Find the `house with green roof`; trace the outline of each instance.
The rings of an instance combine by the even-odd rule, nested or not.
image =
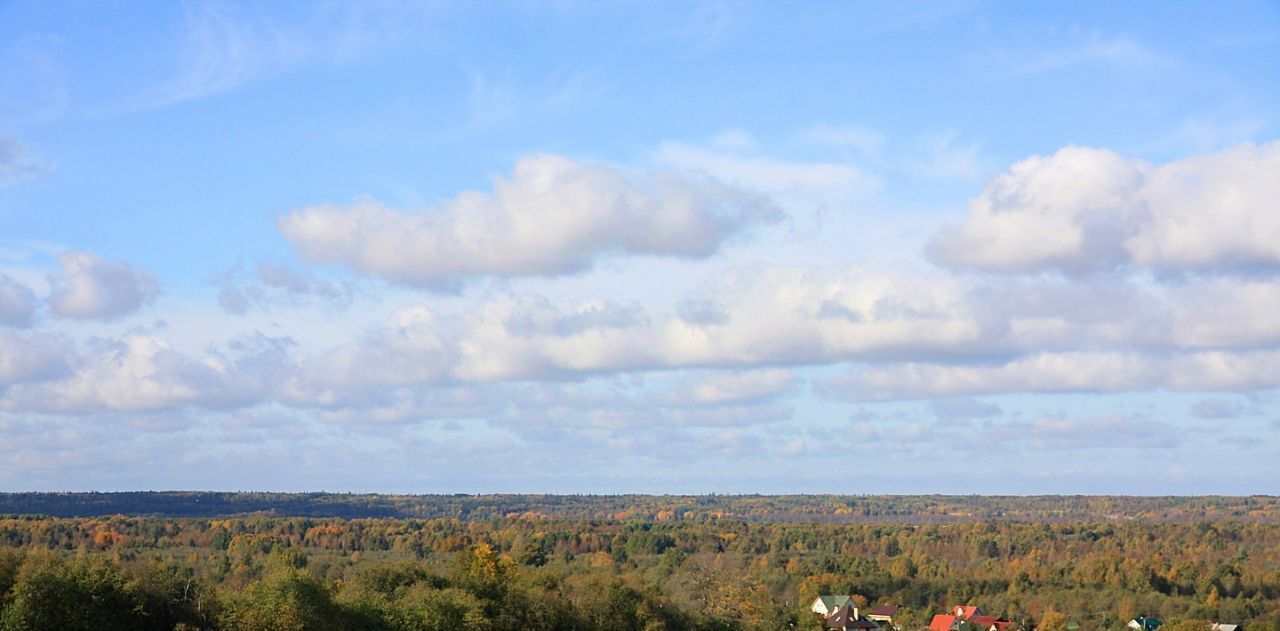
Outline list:
[[[1139,616],[1128,622],[1127,627],[1136,631],[1155,631],[1160,627],[1162,623],[1158,618],[1145,616]]]
[[[852,605],[852,599],[850,595],[821,595],[814,599],[810,610],[824,617],[830,615],[844,605]],[[854,613],[856,619],[856,607]]]

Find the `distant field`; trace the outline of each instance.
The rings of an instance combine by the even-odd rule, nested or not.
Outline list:
[[[82,517],[113,515],[140,515],[182,517],[224,517],[259,513],[295,517],[386,518],[453,518],[465,520],[493,520],[520,516],[562,519],[605,519],[659,521],[692,520],[731,520],[777,522],[844,523],[868,522],[935,523],[1000,520],[1059,522],[1129,520],[1156,522],[1182,522],[1207,520],[1280,521],[1280,497],[1177,496],[1169,497],[1100,496],[966,496],[718,495],[696,496],[610,495],[410,495],[303,493],[171,492],[124,492],[116,493],[0,493],[0,514]]]

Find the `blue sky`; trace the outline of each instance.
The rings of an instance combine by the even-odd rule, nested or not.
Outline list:
[[[230,489],[419,492],[1276,493],[1280,440],[1280,6],[1273,2],[1193,3],[181,3],[0,3],[0,490]]]

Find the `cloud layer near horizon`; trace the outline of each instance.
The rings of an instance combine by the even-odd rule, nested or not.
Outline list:
[[[836,396],[874,399],[1056,391],[1209,390],[1249,391],[1280,386],[1274,347],[1280,339],[1280,283],[1274,274],[1239,276],[1241,264],[1265,270],[1274,241],[1265,240],[1280,200],[1271,177],[1280,144],[1238,147],[1153,168],[1104,151],[1072,148],[1017,163],[976,198],[963,222],[942,228],[931,244],[931,253],[950,264],[996,274],[970,278],[922,268],[889,273],[867,269],[756,266],[713,279],[707,289],[684,296],[676,309],[626,302],[552,300],[531,292],[495,292],[464,310],[441,310],[424,303],[404,306],[364,334],[326,349],[298,349],[286,340],[250,334],[214,354],[188,358],[152,334],[76,343],[41,331],[7,339],[22,360],[5,363],[5,409],[48,413],[256,405],[264,403],[332,407],[339,401],[386,398],[382,392],[456,384],[570,379],[676,369],[762,369],[852,363],[852,372],[824,387]],[[548,156],[521,159],[512,180],[498,180],[493,194],[464,193],[435,215],[399,213],[373,204],[306,209],[280,217],[281,228],[309,259],[342,262],[369,274],[422,286],[477,276],[568,273],[607,253],[707,255],[737,231],[778,216],[765,196],[670,173],[636,179],[612,169]],[[71,251],[59,257],[60,272],[50,274],[49,310],[63,318],[114,319],[156,298],[158,285],[153,273]],[[30,326],[36,308],[32,289],[0,276],[0,312],[9,326]],[[260,285],[291,293],[329,292],[324,282],[287,267],[264,264],[257,269]],[[1169,281],[1142,271],[1180,266],[1198,275]],[[1224,237],[1223,217],[1257,229]],[[1024,272],[1054,270],[1068,275],[1025,277]],[[680,395],[715,399],[714,388]],[[1202,232],[1176,230],[1184,224],[1205,227]],[[720,389],[752,388],[738,380]]]
[[[151,271],[83,252],[64,251],[45,275],[49,318],[43,318],[35,272],[0,279],[0,419],[37,440],[52,440],[30,422],[124,424],[141,434],[204,430],[212,417],[252,432],[304,422],[371,432],[425,423],[464,423],[511,440],[648,452],[670,443],[669,455],[769,453],[793,458],[824,442],[795,425],[796,392],[835,402],[926,401],[935,422],[855,419],[842,441],[891,447],[894,433],[917,441],[970,441],[956,428],[969,425],[1035,451],[1096,449],[1101,435],[1144,449],[1172,449],[1183,440],[1167,423],[1136,413],[1019,416],[975,397],[1054,393],[1207,392],[1254,397],[1280,387],[1280,257],[1271,238],[1280,198],[1274,182],[1280,143],[1242,146],[1153,166],[1102,150],[1073,147],[1018,162],[989,183],[961,218],[933,233],[927,254],[942,265],[729,264],[671,301],[557,296],[514,284],[472,286],[475,279],[586,276],[604,258],[709,257],[784,219],[765,182],[758,190],[680,171],[635,172],[545,155],[520,159],[510,179],[498,178],[491,193],[463,192],[438,208],[404,213],[373,202],[307,208],[278,216],[278,228],[297,249],[303,263],[258,263],[247,277],[219,279],[221,309],[237,317],[319,303],[336,313],[360,303],[369,278],[408,286],[384,318],[321,346],[301,344],[288,333],[247,330],[197,350],[176,348],[162,324],[143,326],[134,314],[160,300],[159,280]],[[1196,419],[1220,419],[1247,409],[1231,399],[1196,406]],[[86,334],[59,329],[64,322],[129,325],[117,334]],[[781,427],[795,435],[774,445],[762,440],[756,429]],[[307,263],[343,265],[350,273],[335,276]],[[446,287],[462,292],[447,300],[428,290]]]

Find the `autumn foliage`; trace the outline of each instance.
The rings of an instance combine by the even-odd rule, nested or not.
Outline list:
[[[721,504],[694,517],[697,508],[647,506],[605,512],[614,518],[563,518],[542,510],[512,510],[492,519],[320,518],[255,515],[216,518],[110,517],[58,518],[14,515],[0,518],[0,629],[468,629],[489,631],[555,629],[777,629],[818,627],[806,604],[817,594],[850,594],[859,605],[898,604],[897,622],[907,631],[916,631],[957,603],[972,603],[1043,631],[1067,629],[1121,629],[1135,615],[1159,616],[1171,628],[1193,630],[1206,621],[1238,622],[1251,631],[1280,631],[1280,525],[1268,519],[1004,519],[855,521],[784,519],[737,518]]]

